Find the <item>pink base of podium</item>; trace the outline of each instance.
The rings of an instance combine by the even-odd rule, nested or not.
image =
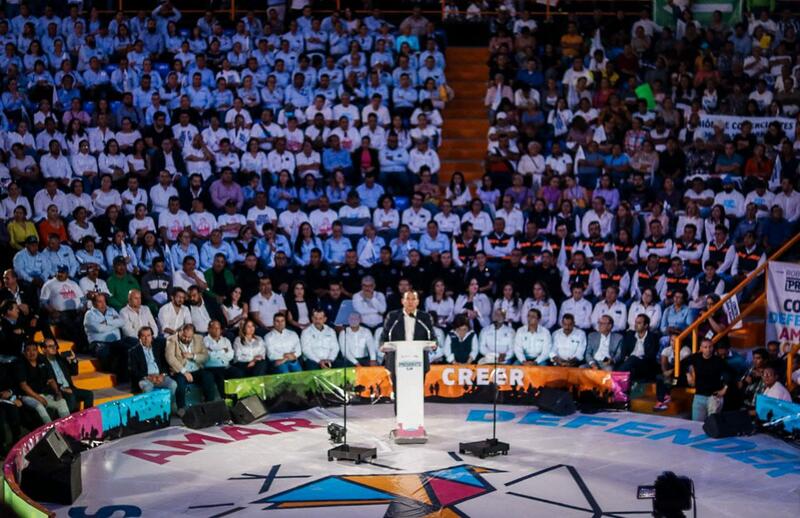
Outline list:
[[[425,429],[421,426],[415,429],[404,429],[401,424],[398,424],[398,428],[392,430],[391,435],[396,444],[417,444],[426,443],[428,439]]]

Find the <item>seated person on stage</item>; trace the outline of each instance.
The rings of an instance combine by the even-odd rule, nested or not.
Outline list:
[[[620,333],[612,331],[614,324],[611,315],[601,315],[598,321],[598,330],[590,333],[587,338],[587,345],[585,355],[585,367],[593,369],[600,369],[608,371],[612,371],[614,367],[621,359],[621,345],[623,337]]]
[[[84,315],[83,323],[91,349],[100,361],[104,368],[118,374],[121,379],[127,378],[127,370],[125,366],[127,361],[128,345],[122,338],[121,331],[125,323],[116,310],[108,305],[106,295],[102,293],[97,293],[94,298],[93,306]]]
[[[176,397],[177,382],[169,376],[169,367],[166,362],[164,346],[154,340],[154,333],[152,327],[144,326],[138,330],[138,345],[131,350],[130,357],[130,366],[131,384],[134,391],[139,390],[146,393],[156,389],[166,389],[170,391],[173,411],[177,411],[176,402]]]
[[[492,325],[481,330],[479,337],[479,352],[481,357],[478,364],[506,363],[513,363],[514,339],[514,329],[509,325],[505,324],[505,312],[501,310],[495,310],[492,315],[493,322]]]
[[[208,325],[208,333],[203,339],[209,355],[204,368],[211,373],[214,378],[219,394],[224,396],[224,379],[237,377],[239,374],[238,370],[231,365],[234,359],[234,350],[229,339],[224,335],[221,323],[217,320],[212,320]]]
[[[34,409],[44,425],[52,421],[48,410],[53,410],[57,412],[59,419],[70,415],[68,404],[64,398],[55,379],[52,369],[46,360],[40,356],[38,347],[36,343],[30,342],[25,345],[22,359],[17,362],[17,378],[22,401],[24,405]]]
[[[189,384],[199,385],[206,401],[212,401],[220,398],[216,388],[212,374],[203,368],[208,358],[208,352],[203,342],[203,337],[195,333],[193,324],[186,323],[176,333],[167,339],[165,355],[173,379],[177,382],[176,399],[177,413],[181,418],[185,410],[186,396],[186,389]]]
[[[346,328],[339,332],[338,340],[342,356],[346,366],[376,366],[377,353],[373,337],[369,330],[361,325],[361,317],[359,313],[354,312],[349,315],[349,324]]]
[[[514,343],[514,350],[517,362],[523,365],[549,365],[549,357],[552,341],[551,333],[544,326],[540,325],[541,313],[538,308],[533,308],[528,311],[527,318],[527,326],[521,327],[516,332]]]
[[[470,328],[468,317],[464,314],[460,314],[455,316],[453,323],[453,329],[450,331],[445,339],[444,348],[444,353],[447,363],[454,363],[467,364],[472,363],[477,359],[479,345],[477,336],[474,331]]]
[[[297,372],[303,370],[299,360],[302,354],[302,349],[298,335],[293,331],[286,328],[286,316],[282,313],[276,313],[273,318],[273,330],[268,333],[265,337],[267,352],[267,356],[272,365],[272,371],[278,373]]]
[[[263,339],[256,334],[256,324],[253,320],[248,318],[240,326],[239,334],[235,339],[233,344],[234,356],[234,361],[232,370],[235,372],[235,377],[242,377],[261,376],[266,374],[268,369],[268,363],[266,359],[266,347]]]
[[[551,363],[558,366],[575,367],[582,363],[584,359],[587,342],[585,332],[575,327],[574,316],[568,313],[562,317],[562,327],[552,334],[552,347],[550,353],[550,359]]]
[[[659,339],[655,332],[650,329],[650,320],[647,315],[642,314],[636,317],[634,329],[627,332],[623,338],[621,363],[616,366],[615,370],[631,373],[631,380],[651,379],[655,374],[658,366],[656,357],[659,350]]]
[[[70,412],[74,412],[80,410],[80,404],[83,403],[83,409],[89,408],[93,406],[94,398],[92,391],[76,388],[72,380],[72,376],[78,374],[78,360],[73,351],[69,351],[66,355],[59,354],[58,344],[54,338],[46,338],[44,341],[44,352],[46,359],[52,370],[56,381],[63,397],[67,402]]]
[[[311,325],[302,331],[301,338],[301,347],[304,360],[304,366],[305,370],[310,370],[327,369],[333,367],[337,362],[337,358],[340,351],[340,347],[334,329],[326,324],[327,318],[323,309],[317,308],[312,311],[311,319],[312,319]]]
[[[769,397],[780,400],[790,402],[792,401],[791,395],[784,385],[780,382],[778,373],[775,367],[771,365],[769,365],[764,368],[762,372],[763,386],[763,390],[762,394]]]

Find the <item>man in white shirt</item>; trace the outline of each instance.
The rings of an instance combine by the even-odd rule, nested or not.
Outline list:
[[[149,196],[152,203],[152,211],[155,213],[159,213],[167,210],[170,200],[174,197],[178,197],[178,191],[172,184],[172,177],[169,171],[164,170],[159,173],[158,183],[152,187],[149,192]]]
[[[300,339],[294,331],[286,329],[286,316],[282,313],[278,313],[274,315],[272,322],[273,323],[272,330],[265,337],[268,358],[272,364],[273,371],[276,373],[298,372],[302,370],[299,359],[302,354],[302,349]]]
[[[168,206],[168,210],[163,211],[159,214],[158,221],[158,225],[159,233],[164,241],[172,244],[184,230],[191,231],[191,221],[187,213],[180,208],[180,202],[178,196],[174,196],[169,199]]]
[[[584,331],[575,328],[574,317],[570,314],[565,314],[562,320],[562,327],[552,334],[552,347],[550,353],[550,359],[553,364],[559,366],[573,367],[577,366],[584,360],[586,345],[586,336]]]
[[[347,366],[372,366],[376,365],[377,351],[376,345],[372,333],[366,328],[361,325],[361,315],[356,312],[352,312],[349,318],[349,324],[346,328],[339,332],[339,344],[342,356]]]
[[[66,195],[58,189],[58,180],[55,178],[45,179],[45,185],[44,189],[40,189],[34,196],[33,202],[34,216],[34,220],[41,220],[46,218],[47,214],[47,210],[50,205],[55,205],[59,208],[59,213],[62,217],[66,217],[70,216],[69,206]]]
[[[129,303],[120,310],[120,316],[124,322],[122,333],[123,337],[133,339],[139,339],[139,331],[144,327],[149,327],[155,333],[158,328],[155,320],[149,308],[141,303],[141,291],[134,289],[128,293],[127,301]]]
[[[202,296],[201,289],[195,285],[188,288],[188,304],[192,322],[195,327],[195,331],[199,334],[204,335],[208,334],[208,329],[211,318]]]
[[[73,176],[73,171],[68,159],[62,154],[61,146],[57,140],[52,140],[49,144],[49,153],[41,157],[40,162],[40,169],[44,178],[55,178],[62,186],[67,187]]]
[[[418,239],[427,228],[427,224],[432,218],[430,211],[423,207],[424,197],[419,193],[414,193],[411,202],[411,206],[403,211],[401,221],[404,224],[408,225],[413,238]]]
[[[498,309],[493,312],[492,316],[493,324],[481,330],[479,337],[479,350],[481,357],[478,363],[483,364],[504,363],[512,363],[514,356],[514,344],[515,334],[513,328],[504,322],[505,318],[504,312]]]
[[[293,198],[289,201],[288,210],[281,212],[278,218],[278,228],[284,231],[289,235],[292,242],[296,239],[298,230],[302,223],[309,222],[308,216],[304,211],[300,210],[300,202],[298,198]]]
[[[795,190],[790,178],[784,177],[781,181],[781,190],[773,199],[773,204],[778,205],[783,209],[784,216],[789,222],[793,224],[800,220],[800,192]]]
[[[361,285],[362,290],[354,294],[353,299],[353,309],[360,314],[364,325],[369,328],[374,328],[382,324],[387,307],[385,297],[382,293],[375,291],[375,281],[373,277],[369,276],[365,276],[362,280]]]
[[[509,195],[504,195],[502,201],[502,207],[496,211],[496,218],[502,218],[505,222],[505,232],[516,237],[520,236],[524,230],[524,216],[522,212],[519,208],[515,207],[513,198]]]
[[[272,281],[267,277],[259,279],[259,293],[252,297],[249,304],[250,316],[256,323],[259,327],[256,333],[262,336],[272,329],[271,322],[273,322],[275,315],[286,310],[286,305],[283,296],[278,293],[274,293],[272,289]]]
[[[101,279],[99,276],[100,270],[98,265],[94,263],[88,263],[86,267],[87,275],[80,279],[79,285],[89,303],[91,301],[96,293],[104,293],[108,297],[112,296],[105,280]],[[137,335],[133,335],[134,339]]]
[[[439,157],[435,150],[429,148],[428,139],[422,139],[417,142],[417,146],[409,153],[408,169],[416,175],[420,175],[420,169],[424,166],[428,166],[432,175],[437,175],[441,166]]]
[[[301,345],[304,362],[304,370],[309,370],[328,369],[333,367],[339,354],[340,348],[335,331],[325,323],[327,318],[323,309],[317,308],[312,311],[312,325],[303,330],[301,337]]]
[[[597,222],[600,224],[601,234],[604,237],[608,237],[612,231],[612,225],[614,218],[613,214],[606,209],[606,203],[604,198],[597,196],[592,201],[592,208],[585,213],[581,219],[581,232],[584,237],[589,237],[589,225],[593,222]]]
[[[325,194],[319,197],[319,207],[310,213],[309,218],[314,234],[322,239],[326,239],[332,233],[333,227],[333,223],[339,219],[338,213],[330,208],[329,199]]]
[[[606,288],[604,299],[596,304],[592,313],[592,326],[595,330],[599,330],[599,325],[600,317],[606,315],[610,316],[613,321],[613,330],[617,332],[621,332],[625,330],[627,326],[627,309],[625,305],[617,299],[619,288],[613,285]]]
[[[551,334],[547,329],[540,325],[541,313],[538,309],[534,308],[529,310],[527,317],[527,326],[522,327],[517,330],[514,340],[514,353],[519,363],[525,365],[547,365],[549,362],[549,357],[552,341]]]
[[[184,325],[192,323],[190,311],[184,304],[186,296],[186,292],[180,288],[174,288],[170,303],[164,305],[159,309],[158,316],[159,327],[164,335],[168,337],[173,335],[179,331]]]
[[[571,286],[572,297],[563,301],[560,308],[559,319],[563,319],[564,315],[568,313],[574,315],[575,326],[585,331],[591,330],[592,322],[591,318],[593,309],[591,303],[583,297],[584,291],[583,284],[575,283]]]

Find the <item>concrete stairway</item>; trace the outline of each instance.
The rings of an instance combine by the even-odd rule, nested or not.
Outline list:
[[[671,390],[671,402],[668,409],[663,411],[654,411],[653,408],[657,401],[656,394],[656,387],[655,383],[639,384],[631,392],[630,410],[639,413],[664,415],[668,416],[690,418],[691,416],[691,408],[694,389],[685,387],[676,387]]]
[[[447,49],[446,56],[448,66],[447,73],[448,83],[455,91],[455,99],[447,105],[444,112],[443,143],[439,151],[442,164],[439,180],[442,184],[449,182],[453,171],[461,171],[468,182],[479,179],[484,173],[483,162],[487,146],[488,118],[483,104],[488,82],[488,50],[484,47],[451,47]]]

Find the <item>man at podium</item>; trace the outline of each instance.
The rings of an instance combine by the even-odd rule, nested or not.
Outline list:
[[[418,310],[420,301],[418,293],[414,290],[407,290],[401,300],[403,308],[399,310],[394,310],[388,313],[385,319],[380,343],[406,341],[436,341],[433,319],[428,313]],[[390,351],[385,354],[385,367],[391,371],[393,384],[395,380],[395,351]],[[428,354],[424,358],[424,372],[428,373],[429,368]]]

